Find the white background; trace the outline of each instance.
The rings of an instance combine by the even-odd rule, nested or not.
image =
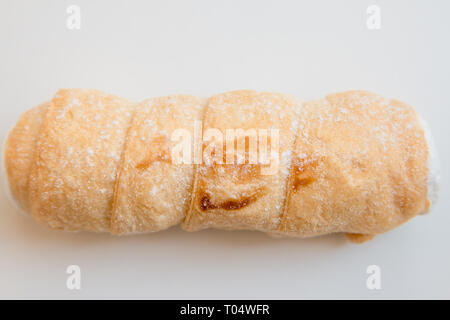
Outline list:
[[[440,200],[429,215],[416,218],[399,228],[363,245],[349,244],[341,234],[311,239],[273,239],[261,233],[213,231],[189,233],[176,229],[154,234],[125,237],[82,233],[70,234],[50,230],[19,214],[2,187],[0,195],[0,298],[289,298],[450,298],[450,234],[449,153],[450,1],[401,1],[356,0],[340,1],[210,1],[24,1],[0,0],[0,133],[2,140],[22,112],[52,97],[58,88],[71,87],[96,88],[138,101],[149,97],[179,93],[206,95],[236,89],[251,89],[277,91],[296,95],[306,99],[321,97],[330,92],[351,89],[367,89],[411,103],[430,124],[441,157],[442,173]],[[66,267],[72,264],[80,265],[82,274],[82,290],[73,292],[66,288]],[[366,288],[366,267],[372,264],[380,265],[382,273],[382,289],[374,292]],[[66,29],[67,8],[71,3],[81,7],[81,30]],[[374,3],[381,8],[381,30],[368,30],[366,8]]]

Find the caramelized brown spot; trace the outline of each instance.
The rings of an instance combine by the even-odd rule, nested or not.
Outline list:
[[[301,187],[306,186],[314,182],[316,180],[311,177],[302,178],[296,177],[295,177],[293,184],[294,191],[295,190],[297,190]]]
[[[206,195],[203,195],[200,201],[200,207],[202,211],[210,210],[212,209],[216,209],[217,207],[216,205],[212,204],[210,199],[209,195],[205,194]]]
[[[316,181],[315,174],[316,176],[316,170],[320,162],[320,159],[306,159],[294,158],[293,163],[293,180],[292,187],[294,191],[298,191],[302,187],[308,186],[309,185]]]
[[[226,210],[237,210],[241,208],[245,207],[249,204],[254,201],[252,198],[248,197],[238,201],[232,200],[227,201],[221,204],[220,207]]]
[[[375,234],[364,234],[350,233],[346,233],[347,238],[351,241],[351,242],[360,244],[373,239],[375,236]]]
[[[200,202],[200,207],[202,211],[205,211],[215,209],[234,210],[238,210],[245,207],[254,202],[258,199],[261,193],[259,189],[257,192],[250,196],[242,197],[238,199],[231,199],[221,203],[217,204],[212,203],[210,195],[206,193],[201,197]]]
[[[170,162],[170,155],[169,157],[170,152],[169,148],[170,148],[169,142],[166,136],[159,136],[151,140],[149,149],[147,147],[147,153],[143,160],[142,160],[136,165],[136,169],[141,170],[145,170],[154,162],[159,161]]]

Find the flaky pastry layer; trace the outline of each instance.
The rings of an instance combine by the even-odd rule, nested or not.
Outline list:
[[[206,99],[183,95],[155,98],[136,103],[95,90],[64,89],[58,91],[53,99],[23,114],[7,138],[4,158],[10,189],[23,208],[41,223],[56,229],[72,231],[84,230],[120,234],[161,231],[179,223],[184,230],[193,231],[207,228],[259,230],[274,235],[308,237],[337,232],[346,233],[352,241],[362,242],[394,228],[415,216],[428,211],[430,204],[428,197],[429,149],[423,128],[415,111],[405,103],[364,91],[351,91],[333,94],[319,100],[303,102],[285,94],[250,91],[235,91],[218,94]],[[201,123],[202,133],[213,127],[223,132],[229,129],[277,128],[279,132],[278,169],[275,174],[260,174],[265,164],[203,162],[186,164],[171,162],[171,133],[182,127],[194,136],[195,123]]]

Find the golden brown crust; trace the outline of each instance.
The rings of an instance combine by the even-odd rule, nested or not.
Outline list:
[[[168,97],[150,99],[141,103],[136,106],[136,111],[127,135],[125,151],[120,167],[120,174],[117,184],[116,194],[112,219],[111,232],[118,234],[155,231],[162,230],[179,223],[184,217],[190,198],[193,176],[193,164],[173,164],[171,157],[171,133],[180,128],[187,130],[193,134],[193,121],[200,120],[203,107],[201,100],[193,96],[181,95]]]
[[[389,100],[368,92],[360,91],[351,91],[330,95],[325,99],[309,102],[304,105],[300,119],[299,133],[294,150],[293,164],[286,210],[279,232],[305,237],[336,232],[372,235],[388,231],[418,214],[428,210],[428,203],[426,194],[427,162],[427,147],[422,129],[412,108],[395,100]]]
[[[286,180],[289,173],[290,153],[294,141],[299,108],[299,104],[293,99],[285,95],[273,93],[260,93],[253,91],[234,91],[213,96],[208,100],[203,121],[204,133],[210,128],[219,129],[224,137],[227,129],[240,129],[245,130],[254,129],[258,135],[258,129],[279,128],[279,153],[281,160],[273,174],[264,175],[261,169],[266,166],[262,164],[251,164],[248,157],[241,165],[237,161],[236,155],[234,163],[226,164],[226,155],[221,159],[223,164],[209,164],[205,161],[197,167],[194,186],[190,208],[183,225],[184,229],[192,231],[210,227],[226,229],[247,229],[269,231],[277,229],[284,203],[286,188]],[[245,152],[249,152],[250,143],[248,138]],[[237,137],[233,140],[237,149]],[[225,152],[230,152],[229,147]]]
[[[73,231],[81,230],[98,231],[109,231],[113,192],[116,175],[125,136],[132,110],[132,102],[94,90],[69,89],[59,91],[52,100],[40,129],[36,157],[31,170],[29,189],[30,212],[35,219],[54,228]]]
[[[11,192],[23,209],[28,210],[29,208],[28,200],[29,196],[28,185],[31,168],[35,158],[36,142],[39,136],[39,130],[48,107],[51,103],[45,102],[37,107],[25,112],[20,118],[9,134],[6,142],[4,151],[5,167]]]
[[[372,240],[375,236],[375,234],[360,234],[350,233],[346,233],[346,237],[352,242],[358,244],[359,244]]]
[[[343,231],[353,243],[367,241],[377,234],[385,232],[428,210],[427,186],[428,170],[428,148],[423,129],[414,110],[406,104],[364,91],[351,91],[329,95],[325,98],[300,104],[294,99],[283,94],[248,91],[234,91],[213,96],[206,103],[195,97],[183,95],[150,99],[139,104],[94,90],[68,89],[59,91],[51,101],[29,111],[21,117],[9,135],[5,147],[5,166],[12,193],[36,220],[57,229],[72,230],[107,231],[117,234],[163,230],[181,222],[184,229],[192,231],[210,227],[226,229],[252,229],[279,235],[306,237]],[[171,134],[181,127],[194,137],[194,121],[203,121],[203,135],[210,128],[218,129],[226,137],[226,129],[258,130],[274,128],[279,130],[279,162],[275,174],[262,174],[261,168],[268,169],[268,164],[241,162],[227,163],[228,149],[222,154],[207,141],[200,149],[207,156],[198,164],[174,164],[170,154],[173,143]],[[244,151],[248,153],[249,139]]]

